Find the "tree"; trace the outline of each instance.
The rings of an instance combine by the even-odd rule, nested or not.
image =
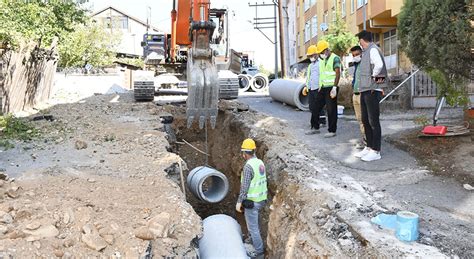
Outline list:
[[[0,37],[0,43],[13,49],[26,42],[36,41],[42,46],[49,46],[54,38],[57,37],[61,39],[64,35],[73,31],[76,25],[84,22],[86,18],[85,10],[81,9],[74,1],[62,1],[56,0],[52,1],[36,0],[20,1],[0,0]]]
[[[338,8],[336,2],[336,16],[335,20],[329,25],[329,29],[327,34],[322,37],[322,39],[327,41],[330,45],[332,51],[337,55],[341,57],[345,55],[350,48],[357,43],[357,39],[354,34],[348,31],[346,25],[345,21],[341,18],[340,9]]]
[[[473,14],[469,6],[469,0],[406,0],[398,19],[398,30],[402,48],[413,63],[427,71],[435,82],[437,83],[438,97],[445,96],[449,105],[466,105],[469,101],[467,95],[467,81],[469,78],[472,67],[472,63],[470,51],[472,40],[471,29],[469,21],[472,20]]]
[[[63,68],[72,67],[84,67],[87,63],[95,67],[101,67],[112,64],[115,56],[113,50],[118,42],[118,34],[112,34],[99,25],[92,21],[90,21],[86,24],[81,24],[77,25],[75,31],[66,35],[59,46],[59,51],[60,59],[59,66]]]

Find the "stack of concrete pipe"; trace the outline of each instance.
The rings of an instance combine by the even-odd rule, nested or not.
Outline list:
[[[217,203],[223,200],[226,196],[229,190],[229,183],[227,177],[222,173],[213,168],[205,166],[200,166],[191,170],[187,178],[187,183],[188,187],[193,195],[200,200],[207,203]],[[206,184],[206,180],[209,180]]]
[[[252,91],[255,92],[262,92],[264,91],[268,88],[269,84],[269,80],[268,78],[265,74],[259,73],[254,76],[253,76],[246,74],[241,74],[237,77],[239,78],[240,92]]]
[[[304,86],[305,88],[305,83],[300,81],[283,79],[277,79],[273,80],[269,87],[269,91],[270,97],[274,100],[296,107],[301,110],[305,111],[309,110],[308,96],[304,96],[302,93]]]

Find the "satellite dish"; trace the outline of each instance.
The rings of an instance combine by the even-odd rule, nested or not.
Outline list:
[[[323,31],[323,32],[328,30],[328,25],[325,23],[321,23],[320,26],[320,30]]]

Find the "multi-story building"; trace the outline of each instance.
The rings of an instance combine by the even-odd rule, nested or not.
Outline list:
[[[397,29],[397,17],[403,4],[403,0],[295,0],[295,14],[289,15],[290,25],[292,18],[295,20],[296,42],[294,50],[296,58],[296,62],[290,64],[292,71],[302,69],[308,61],[306,54],[306,49],[312,44],[316,44],[321,37],[326,34],[332,23],[336,18],[336,12],[339,12],[342,19],[346,22],[348,30],[355,34],[363,29],[365,24],[366,30],[371,31],[374,35],[374,40],[382,49],[387,66],[391,74],[399,74],[410,69],[411,66],[409,60],[398,50]]]

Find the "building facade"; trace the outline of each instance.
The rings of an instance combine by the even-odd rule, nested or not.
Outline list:
[[[308,63],[308,58],[306,55],[306,49],[312,44],[316,44],[319,39],[326,34],[332,23],[336,18],[336,12],[340,12],[341,17],[346,23],[348,30],[355,34],[363,29],[365,24],[366,29],[374,34],[374,41],[381,47],[390,75],[396,75],[410,71],[411,65],[408,59],[399,50],[397,35],[397,18],[403,4],[403,0],[296,0],[294,17],[295,21],[296,41],[295,53],[296,59],[291,65],[292,70],[303,67],[302,64]]]
[[[143,35],[147,33],[147,29],[151,33],[159,33],[160,30],[152,26],[148,27],[147,23],[124,12],[116,8],[110,6],[97,12],[92,15],[93,20],[102,25],[106,30],[110,30],[111,34],[118,34],[120,37],[120,42],[114,51],[117,52],[117,56],[132,57],[142,57],[143,53],[143,49],[141,43],[143,40]]]

